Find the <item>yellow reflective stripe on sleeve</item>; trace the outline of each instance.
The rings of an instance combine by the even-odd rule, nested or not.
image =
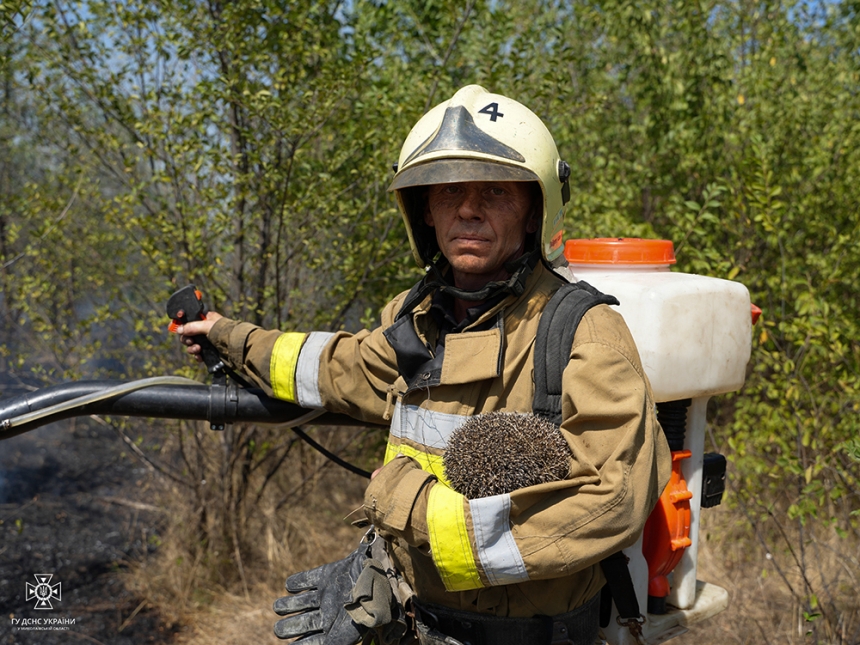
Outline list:
[[[393,445],[389,442],[386,447],[384,458],[384,464],[388,463],[396,457],[396,455],[400,453],[400,446]]]
[[[307,334],[294,332],[287,332],[280,335],[273,346],[270,364],[270,379],[275,397],[291,402],[297,402],[296,391],[296,368],[301,348]]]
[[[442,484],[438,484],[431,487],[428,501],[427,518],[432,558],[447,591],[463,591],[483,587],[477,568],[467,529],[463,496]]]
[[[400,453],[415,460],[423,470],[432,474],[441,482],[448,484],[444,476],[443,456],[430,454],[404,444],[395,445],[389,442],[387,445],[384,460],[385,465]]]

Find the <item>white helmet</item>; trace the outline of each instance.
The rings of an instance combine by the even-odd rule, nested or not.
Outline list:
[[[421,267],[431,263],[438,250],[434,230],[424,223],[424,191],[409,190],[415,187],[467,181],[504,181],[537,182],[543,195],[541,226],[536,242],[542,258],[550,267],[564,264],[562,243],[564,206],[569,198],[569,165],[560,159],[554,140],[542,121],[530,110],[521,104],[504,96],[490,93],[478,85],[470,85],[461,89],[449,100],[436,106],[423,116],[413,128],[403,144],[393,181],[389,187],[396,195],[400,211],[406,225],[413,256]]]

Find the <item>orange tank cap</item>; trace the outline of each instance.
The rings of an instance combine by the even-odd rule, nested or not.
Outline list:
[[[592,238],[566,240],[564,252],[567,260],[570,264],[604,264],[627,265],[670,265],[676,262],[673,244],[671,240],[644,239],[638,238]]]

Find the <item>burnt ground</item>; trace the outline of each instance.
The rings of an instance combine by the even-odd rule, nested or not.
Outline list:
[[[125,588],[124,580],[130,565],[151,553],[165,515],[152,505],[151,477],[141,462],[126,453],[124,444],[110,427],[101,426],[88,419],[79,419],[43,428],[0,442],[0,645],[50,645],[75,642],[108,645],[135,645],[171,642],[176,628],[166,624],[143,600]],[[39,597],[27,599],[28,583],[31,597],[36,590],[49,591],[58,583],[62,584],[48,600],[53,609],[34,609]],[[50,574],[49,586],[40,586],[36,574]],[[27,622],[44,629],[22,629],[20,625]],[[55,623],[45,630],[51,619],[62,619],[66,626]]]

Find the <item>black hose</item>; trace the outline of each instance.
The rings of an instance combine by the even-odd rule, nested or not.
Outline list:
[[[371,473],[348,462],[333,453],[317,442],[302,430],[300,426],[290,427],[294,433],[308,444],[330,460],[351,472],[367,479],[371,479]]]
[[[74,408],[32,422],[15,423],[15,419],[29,413],[108,389],[123,384],[118,381],[81,381],[50,386],[31,393],[0,401],[0,440],[15,436],[49,423],[77,416],[101,415],[194,420],[205,420],[216,426],[234,422],[250,422],[274,424],[287,423],[304,415],[308,410],[287,402],[267,396],[261,389],[241,389],[232,384],[226,386],[190,385],[156,385]],[[368,424],[344,415],[324,413],[313,422],[322,425],[368,426]]]

